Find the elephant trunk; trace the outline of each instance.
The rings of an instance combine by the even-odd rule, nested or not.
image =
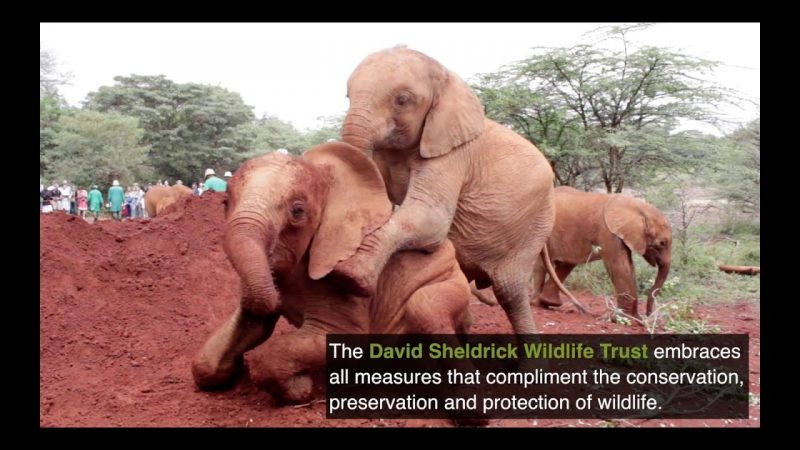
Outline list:
[[[658,271],[655,281],[648,295],[646,310],[648,316],[652,314],[656,295],[660,294],[660,291],[669,273],[671,263],[671,259],[670,255],[664,256],[663,255],[657,259]]]
[[[241,303],[242,309],[260,317],[264,317],[275,313],[280,304],[279,296],[275,287],[268,257],[268,250],[273,248],[277,236],[273,226],[264,224],[264,220],[258,215],[249,215],[245,213],[236,213],[228,223],[224,246],[227,255],[241,279]]]
[[[343,141],[356,147],[365,152],[371,152],[373,148],[374,136],[374,132],[373,127],[369,119],[370,115],[369,108],[363,107],[351,106],[344,120],[341,133]]]

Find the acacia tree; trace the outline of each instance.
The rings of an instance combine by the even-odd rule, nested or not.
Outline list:
[[[739,207],[742,212],[754,214],[760,213],[760,117],[748,123],[724,138],[726,145],[717,154],[717,174],[715,178],[719,195]]]
[[[600,37],[599,42],[563,48],[535,48],[532,56],[508,67],[496,74],[483,78],[477,88],[485,101],[498,98],[496,91],[505,91],[507,112],[498,115],[495,105],[487,107],[487,112],[524,134],[550,154],[559,180],[571,184],[582,173],[595,173],[608,192],[621,192],[626,183],[640,171],[655,167],[676,167],[684,160],[672,148],[672,132],[681,119],[716,123],[715,106],[730,99],[730,91],[706,79],[719,63],[657,47],[633,45],[628,34],[646,27],[645,25],[605,27],[594,31]],[[570,158],[583,159],[582,163],[570,162]]]

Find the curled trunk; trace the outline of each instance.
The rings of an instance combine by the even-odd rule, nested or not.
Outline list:
[[[658,268],[658,272],[654,283],[648,295],[646,313],[648,316],[652,314],[655,300],[655,296],[659,295],[662,287],[668,275],[670,268],[670,264],[671,262],[669,258],[664,259],[660,258],[657,260]]]
[[[225,240],[225,250],[230,260],[241,279],[241,288],[242,292],[241,305],[244,310],[256,316],[262,317],[275,313],[280,304],[278,293],[274,285],[270,264],[267,255],[267,249],[272,247],[276,238],[274,231],[260,223],[245,216],[235,218],[229,222]]]

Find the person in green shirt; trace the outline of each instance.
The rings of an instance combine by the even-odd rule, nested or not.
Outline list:
[[[96,222],[98,218],[103,202],[103,196],[99,190],[97,185],[94,185],[88,195],[89,209],[94,216],[94,222]]]
[[[205,171],[205,175],[206,179],[204,185],[204,192],[210,190],[217,192],[226,192],[227,186],[227,182],[217,177],[213,169],[210,168]]]
[[[124,199],[125,193],[121,186],[119,186],[119,180],[114,180],[111,187],[108,192],[108,201],[110,202],[111,206],[112,217],[116,220],[121,220],[121,212],[122,206]]]

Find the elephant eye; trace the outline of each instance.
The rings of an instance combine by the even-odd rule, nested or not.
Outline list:
[[[301,219],[305,213],[305,209],[303,204],[301,203],[303,202],[294,202],[292,206],[291,211],[292,217],[296,220]]]
[[[403,106],[409,102],[410,98],[410,96],[406,93],[400,93],[395,99],[396,104],[399,106]]]

